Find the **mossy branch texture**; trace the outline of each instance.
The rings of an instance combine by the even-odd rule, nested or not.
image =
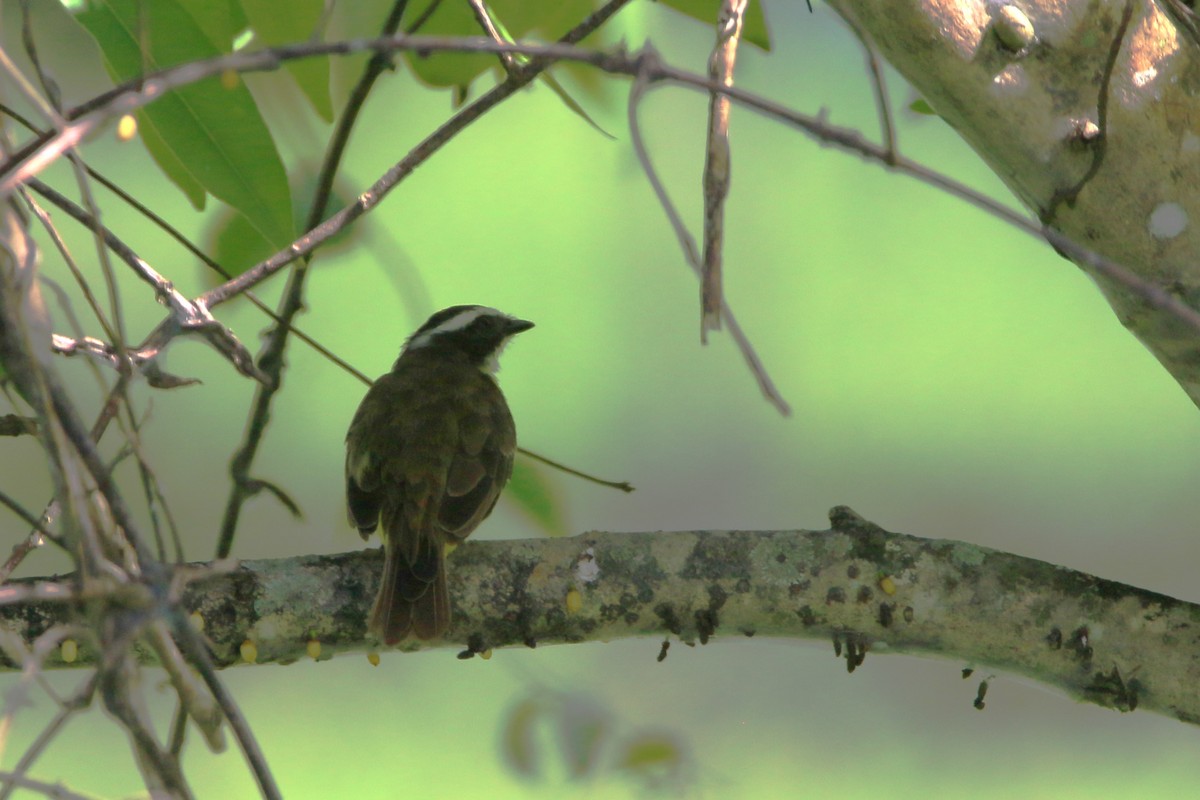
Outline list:
[[[1193,724],[1200,721],[1200,606],[1035,560],[953,540],[933,540],[885,531],[842,506],[830,511],[832,527],[825,531],[707,531],[586,534],[570,538],[467,542],[450,556],[450,583],[455,619],[445,642],[404,642],[402,649],[454,647],[463,658],[500,648],[646,637],[704,644],[717,639],[764,637],[820,640],[844,657],[851,672],[870,655],[908,653],[954,659],[972,667],[1021,674],[1083,700],[1126,711],[1137,708],[1164,713]],[[217,665],[285,663],[377,648],[365,635],[365,619],[382,562],[378,549],[341,554],[243,562],[189,587],[183,604],[202,624]],[[69,617],[67,603],[38,600],[0,606],[6,623],[30,641]],[[74,666],[90,664],[96,655],[80,642]],[[647,659],[659,653],[658,643],[647,649]],[[57,656],[45,666],[67,666]]]

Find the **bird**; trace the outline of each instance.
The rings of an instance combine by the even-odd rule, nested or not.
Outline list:
[[[407,339],[391,371],[374,381],[351,420],[346,437],[345,483],[348,520],[366,541],[378,527],[386,559],[381,581],[368,621],[368,632],[391,646],[414,634],[420,640],[441,638],[449,628],[451,617],[445,570],[445,547],[463,542],[491,512],[511,475],[516,447],[515,422],[495,377],[501,352],[513,336],[534,327],[533,323],[483,305],[457,305],[436,312]]]

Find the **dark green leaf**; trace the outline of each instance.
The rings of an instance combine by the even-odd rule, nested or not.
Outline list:
[[[909,105],[909,110],[915,113],[924,115],[937,116],[937,113],[924,98],[918,98]]]
[[[592,128],[610,140],[616,140],[614,136],[603,129],[551,74],[550,70],[545,70],[539,77],[560,99],[566,107],[582,119]]]
[[[424,56],[415,52],[409,51],[404,53],[404,58],[420,81],[435,87],[466,87],[479,75],[486,70],[499,64],[497,55],[484,53],[432,53]],[[482,31],[471,10],[466,2],[442,2],[421,29],[421,34],[433,36],[482,36]],[[405,22],[410,22],[424,11],[425,4],[414,4]]]
[[[206,205],[207,193],[202,185],[195,179],[187,168],[175,155],[174,151],[165,143],[145,111],[138,111],[135,115],[138,122],[138,131],[147,150],[172,183],[178,187],[197,211],[203,211]]]
[[[143,109],[166,145],[191,176],[205,190],[242,212],[262,235],[276,247],[286,246],[294,237],[291,201],[284,169],[268,129],[241,77],[231,74],[174,89]],[[95,4],[77,17],[98,41],[111,75],[119,81],[176,64],[219,55],[219,51],[177,0],[160,0],[142,5],[135,0],[109,0]],[[147,49],[143,52],[138,42],[145,42]]]
[[[239,3],[234,0],[178,0],[181,6],[195,21],[203,31],[207,39],[220,51],[226,53],[231,52],[234,40],[248,27],[247,19]]]
[[[202,240],[203,249],[233,276],[239,275],[252,266],[274,253],[276,249],[237,211],[228,207],[223,207],[210,216]],[[207,285],[214,286],[224,282],[225,278],[205,265],[199,265],[203,279]]]

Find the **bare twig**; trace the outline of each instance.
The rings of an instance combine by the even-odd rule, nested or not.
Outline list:
[[[885,163],[894,166],[898,148],[896,132],[882,64],[874,47],[867,35],[857,22],[848,18],[843,18],[852,32],[858,39],[863,48],[875,98],[883,144],[890,157]]]
[[[55,581],[41,581],[32,583],[8,584],[0,586],[0,606],[37,601],[64,602],[81,599],[70,587],[63,583]]]
[[[5,506],[20,518],[25,523],[34,529],[40,534],[49,538],[54,538],[54,534],[45,528],[42,522],[12,497],[2,490],[0,490],[0,504]]]
[[[97,677],[94,672],[79,688],[73,696],[61,702],[59,710],[31,744],[24,750],[10,773],[0,773],[0,781],[4,784],[0,790],[0,800],[8,800],[16,788],[27,786],[25,777],[31,767],[73,716],[90,705],[95,692]]]
[[[670,198],[666,189],[654,168],[640,130],[637,111],[658,63],[657,55],[648,44],[642,51],[639,58],[645,65],[645,72],[638,74],[630,91],[628,105],[628,120],[630,128],[632,145],[649,183],[654,191],[678,239],[688,265],[702,278],[704,273],[700,255],[695,242]],[[752,345],[744,334],[733,312],[722,297],[721,301],[721,315],[728,326],[730,333],[756,380],[765,398],[784,416],[791,415],[790,407],[773,382]]]
[[[900,158],[891,166],[888,150],[864,140],[858,131],[832,125],[823,119],[801,113],[737,87],[720,87],[704,77],[661,63],[647,64],[649,50],[633,55],[622,52],[597,52],[565,44],[538,45],[521,43],[501,44],[485,39],[466,39],[398,35],[387,39],[302,44],[227,55],[164,70],[135,84],[129,82],[97,97],[75,110],[72,118],[89,129],[99,122],[88,115],[109,118],[145,104],[167,89],[232,70],[246,72],[271,70],[287,59],[376,50],[383,51],[410,50],[434,52],[519,52],[531,57],[531,65],[547,59],[579,61],[613,74],[644,75],[645,81],[674,83],[708,92],[718,90],[748,108],[801,129],[825,143],[871,158],[940,188],[1042,239],[1041,227],[995,201],[913,161]],[[371,189],[356,202],[294,242],[288,248],[227,283],[198,297],[208,309],[237,295],[323,243],[379,201]],[[36,137],[0,165],[0,195],[51,160],[46,153],[66,146],[58,139],[82,134],[82,130]],[[1118,280],[1155,307],[1169,311],[1190,325],[1200,327],[1200,317],[1185,304],[1160,297],[1161,291],[1104,256],[1094,253],[1088,262],[1100,265],[1106,274],[1126,273]],[[391,188],[387,174],[376,186]],[[1092,252],[1080,245],[1068,252]]]
[[[98,261],[108,290],[110,303],[111,325],[104,325],[107,335],[123,358],[125,345],[124,324],[119,292],[113,268],[99,232],[101,214],[92,192],[88,176],[78,152],[73,149],[66,153],[76,179],[85,208],[89,211],[93,221],[92,232],[96,244]],[[48,117],[57,129],[63,125],[60,93],[56,83],[46,71],[39,57],[32,29],[31,5],[29,0],[21,0],[22,22],[22,41],[45,95],[44,106],[54,110],[54,114]],[[103,315],[99,317],[103,325]]]
[[[97,795],[86,795],[70,789],[59,783],[51,783],[21,776],[16,772],[0,771],[0,779],[15,788],[22,788],[43,795],[51,800],[99,800]]]
[[[204,641],[185,616],[178,614],[174,617],[172,626],[174,638],[184,656],[197,671],[217,702],[255,776],[261,793],[266,800],[280,800],[282,796],[266,760],[248,723],[233,697],[216,675],[215,668]]]
[[[154,361],[174,335],[196,334],[228,358],[242,374],[262,380],[250,354],[231,331],[216,320],[202,302],[190,301],[174,288],[173,284],[152,268],[123,241],[103,225],[99,225],[91,214],[48,185],[35,178],[27,184],[38,194],[76,220],[99,232],[107,246],[141,278],[155,289],[157,297],[176,312],[159,325],[141,345],[125,352],[124,358],[132,368],[142,371],[153,385],[181,385],[177,380],[171,380],[156,368]],[[116,348],[91,338],[83,350],[118,369],[122,359]],[[62,336],[58,348],[69,355],[79,348],[79,343]]]
[[[1108,109],[1110,101],[1110,86],[1119,54],[1126,42],[1126,33],[1130,24],[1134,8],[1134,0],[1126,0],[1118,25],[1111,35],[1106,59],[1100,75],[1096,102],[1098,134],[1090,148],[1091,160],[1088,168],[1074,185],[1056,190],[1040,216],[1045,225],[1054,224],[1059,208],[1064,204],[1073,207],[1079,194],[1095,177],[1101,168],[1108,151]]]
[[[91,290],[90,284],[84,276],[66,243],[54,225],[50,216],[30,195],[23,187],[21,194],[27,206],[47,233],[83,295],[85,301],[109,339],[114,341],[118,335],[116,330],[100,307],[99,302]]]
[[[703,226],[703,254],[701,284],[701,340],[707,342],[707,332],[721,328],[721,307],[723,303],[722,270],[724,227],[724,204],[730,188],[732,155],[729,137],[730,98],[721,92],[713,90],[710,94],[705,160],[703,176],[704,215]],[[740,42],[747,0],[722,0],[716,26],[716,40],[708,65],[708,78],[723,87],[732,86],[737,50]]]
[[[225,279],[230,280],[233,276],[223,267],[162,217],[96,170],[81,161],[89,176],[110,191],[178,243],[189,253]],[[95,221],[88,212],[37,179],[29,181],[30,188],[77,221],[91,229],[95,228]],[[335,365],[366,383],[371,382],[364,374],[294,325],[290,332]],[[45,134],[12,108],[0,102],[0,112],[22,125],[37,135]],[[279,317],[252,292],[247,291],[242,294],[259,310],[274,321],[279,322]],[[104,237],[106,244],[112,241],[121,241],[114,233],[105,229]]]
[[[554,461],[539,454],[522,447],[518,447],[518,451],[527,457],[531,458],[555,469],[593,483],[628,493],[632,492],[636,489],[627,481],[613,481],[603,479],[567,466],[559,462]]]
[[[486,36],[493,41],[501,43],[510,41],[501,33],[483,0],[468,0],[473,14]],[[501,65],[505,72],[510,74],[520,66],[515,53],[501,52],[497,54]]]

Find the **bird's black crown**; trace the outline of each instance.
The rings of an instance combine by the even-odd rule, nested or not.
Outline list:
[[[424,348],[444,348],[464,353],[472,362],[484,364],[496,356],[509,337],[533,327],[533,323],[510,316],[494,308],[480,305],[458,305],[441,310],[430,317],[405,343],[404,353]]]

